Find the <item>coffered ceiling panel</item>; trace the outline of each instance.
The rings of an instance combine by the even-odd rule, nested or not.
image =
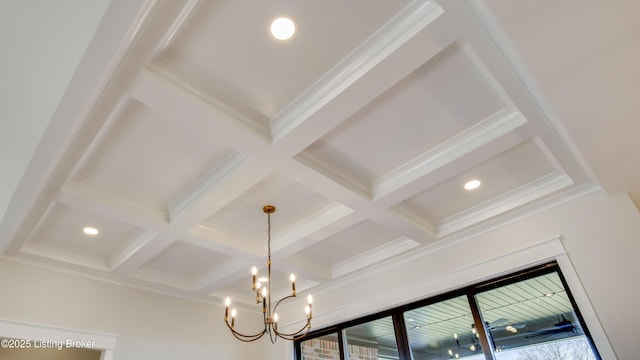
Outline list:
[[[359,256],[364,255],[362,249],[375,249],[392,242],[398,238],[398,235],[371,221],[363,221],[340,232],[315,245],[311,246],[296,254],[307,261],[327,266],[331,266],[339,263]],[[392,256],[392,253],[386,253],[385,256]]]
[[[398,204],[394,209],[415,219],[428,219],[422,221],[433,222],[441,225],[457,217],[485,214],[475,219],[482,220],[543,196],[572,183],[557,166],[555,160],[551,158],[543,144],[539,141],[530,140],[522,143],[490,159],[454,176]],[[464,185],[471,180],[478,180],[482,183],[477,189],[465,190]]]
[[[221,0],[200,2],[193,10],[188,22],[181,26],[170,45],[162,55],[163,62],[183,80],[240,109],[250,109],[269,118],[273,116],[349,53],[399,11],[406,3],[400,0],[306,1],[285,0],[279,1]],[[271,22],[284,14],[295,20],[296,31],[294,39],[284,41],[274,41],[269,32]]]
[[[231,154],[231,149],[216,145],[216,132],[209,124],[186,118],[178,119],[165,116],[134,100],[128,100],[112,114],[113,122],[107,125],[101,138],[97,138],[94,147],[84,161],[76,176],[93,185],[111,192],[120,197],[152,207],[166,209],[194,184],[224,159]],[[180,173],[179,177],[172,175]]]
[[[276,212],[271,215],[272,233],[274,239],[289,228],[304,222],[332,204],[332,202],[314,191],[297,182],[292,181],[277,172],[266,177],[235,200],[208,218],[205,224],[233,237],[240,239],[244,239],[265,249],[267,245],[267,216],[263,211],[263,205],[272,204],[276,206]]]
[[[132,244],[142,235],[142,229],[117,222],[105,217],[82,211],[72,207],[60,204],[54,204],[47,213],[33,235],[25,246],[28,252],[35,255],[53,258],[74,263],[79,262],[93,263],[97,266],[108,268],[113,258]],[[87,235],[82,231],[86,227],[92,227],[100,230],[97,235]]]
[[[194,279],[224,263],[229,258],[218,253],[179,241],[177,241],[152,258],[143,266],[142,271],[149,269],[153,271],[160,271],[185,277],[187,279]]]

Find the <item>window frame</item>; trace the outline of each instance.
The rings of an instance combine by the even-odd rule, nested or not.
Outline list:
[[[313,331],[305,336],[294,341],[294,360],[302,360],[301,345],[304,341],[329,334],[336,333],[338,338],[340,353],[340,360],[345,360],[344,352],[345,348],[344,329],[386,317],[392,317],[396,341],[400,360],[411,360],[411,352],[403,314],[407,311],[434,304],[461,296],[466,296],[470,307],[472,316],[476,325],[485,358],[491,360],[495,360],[494,354],[495,350],[488,335],[488,330],[483,322],[479,307],[475,296],[479,293],[498,288],[545,274],[556,273],[567,293],[568,298],[572,306],[577,320],[592,350],[596,360],[602,360],[601,356],[568,284],[557,261],[553,261],[521,270],[457,289],[372,314],[361,317]]]

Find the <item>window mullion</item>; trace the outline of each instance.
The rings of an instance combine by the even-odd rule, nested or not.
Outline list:
[[[468,292],[467,297],[470,307],[476,329],[480,343],[482,347],[483,353],[487,360],[495,360],[494,352],[495,352],[494,346],[484,322],[480,313],[478,305],[475,298],[475,294],[472,292]]]

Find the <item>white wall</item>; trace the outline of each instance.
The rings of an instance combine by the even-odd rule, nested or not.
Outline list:
[[[201,303],[159,295],[116,285],[24,265],[0,259],[0,319],[25,323],[116,335],[117,339],[114,354],[114,360],[161,360],[188,359],[193,360],[230,359],[256,359],[262,344],[243,344],[233,338],[224,325],[222,317],[224,311],[222,305]]]

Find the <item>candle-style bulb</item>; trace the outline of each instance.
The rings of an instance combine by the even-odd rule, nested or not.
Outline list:
[[[227,297],[225,300],[225,314],[224,318],[225,322],[229,320],[228,319],[229,307],[231,302],[230,297]]]
[[[267,287],[263,287],[262,290],[262,296],[263,298],[267,296]]]
[[[305,312],[308,316],[309,315],[311,310],[309,305],[308,304],[305,308]]]
[[[278,321],[278,314],[276,313],[274,313],[273,317],[273,321],[274,323]]]
[[[290,276],[290,280],[291,282],[295,282],[296,276],[295,278],[295,274],[291,273]]]
[[[232,317],[231,322],[231,328],[233,329],[235,325],[235,319],[236,313],[237,313],[235,308],[233,308],[231,314]]]
[[[257,272],[257,268],[255,266],[251,268],[252,274],[252,289],[254,289],[258,288],[256,281]]]
[[[311,294],[309,294],[307,298],[307,300],[308,304],[312,304],[313,302],[313,298]]]

